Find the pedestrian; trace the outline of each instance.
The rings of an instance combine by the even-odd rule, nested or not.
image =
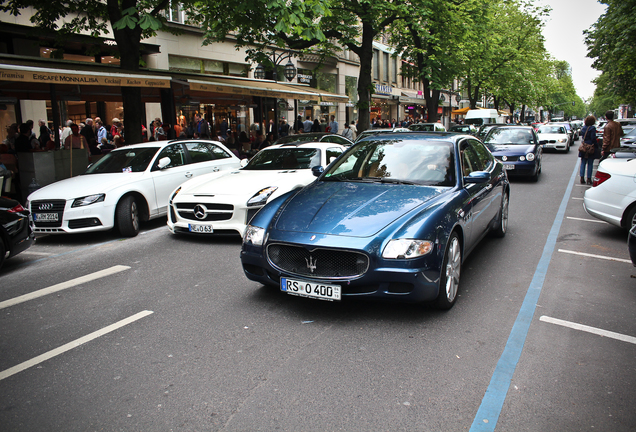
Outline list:
[[[614,112],[610,110],[606,112],[605,116],[608,122],[605,126],[603,131],[602,144],[602,148],[601,161],[609,157],[611,149],[620,147],[620,139],[623,135],[622,127],[619,122],[614,121]]]
[[[596,118],[590,115],[584,121],[585,126],[580,130],[583,137],[579,150],[579,157],[581,158],[580,171],[580,184],[586,184],[585,177],[586,165],[587,167],[587,184],[592,185],[592,174],[594,161],[598,148],[595,124]]]
[[[208,122],[202,116],[202,114],[195,114],[195,119],[196,129],[195,138],[206,139],[210,139],[210,127]]]
[[[296,134],[304,132],[304,125],[302,120],[302,116],[298,115],[296,120],[294,124],[294,130]]]
[[[338,134],[339,126],[338,122],[335,119],[335,115],[331,115],[331,121],[329,124],[330,132],[333,134]]]
[[[66,139],[64,145],[64,149],[84,149],[88,151],[88,143],[84,135],[80,135],[79,126],[73,122],[70,126],[72,133]]]
[[[310,116],[307,116],[305,121],[303,124],[304,127],[303,132],[308,133],[313,131],[313,128],[314,122],[311,121]]]
[[[22,123],[19,127],[19,135],[15,138],[14,145],[15,151],[16,153],[29,152],[33,151],[31,144],[31,129],[27,123]]]
[[[108,143],[107,132],[107,131],[102,122],[100,118],[95,121],[97,128],[97,141],[100,146],[105,138]]]
[[[315,119],[310,130],[310,132],[321,132],[322,130],[321,124],[320,123],[318,119]]]
[[[348,125],[345,121],[344,131],[343,129],[342,136],[348,139],[353,141],[353,134],[349,124]]]
[[[281,137],[288,136],[289,134],[289,130],[290,128],[286,121],[287,120],[283,117],[280,121],[279,132],[279,136]]]
[[[224,139],[222,140],[226,140],[228,136],[228,132],[229,126],[226,118],[224,116],[220,124],[220,136]]]
[[[92,149],[97,148],[97,141],[95,132],[93,128],[93,118],[86,118],[85,126],[80,130],[80,134],[85,138],[89,148]]]
[[[40,148],[44,149],[45,148],[47,143],[51,138],[51,131],[48,127],[46,123],[47,123],[44,119],[40,119],[38,122],[39,128],[39,135],[38,139],[40,144],[39,143]]]
[[[352,136],[353,136],[352,140],[355,140],[357,136],[358,130],[357,132],[357,127],[355,121],[352,121],[350,125],[350,128],[352,132]]]

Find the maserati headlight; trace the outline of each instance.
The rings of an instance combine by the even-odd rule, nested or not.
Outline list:
[[[433,249],[434,245],[432,241],[409,239],[394,239],[389,242],[384,249],[382,256],[388,259],[407,259],[416,258],[430,253]]]
[[[72,207],[78,207],[85,206],[100,202],[103,202],[105,198],[105,194],[93,194],[95,195],[91,195],[75,199],[72,205]]]
[[[256,227],[257,226],[248,225],[245,231],[243,238],[243,243],[247,244],[251,244],[257,246],[262,246],[264,238],[265,230],[264,228]]]
[[[529,161],[534,161],[535,157],[534,153],[529,153],[527,154],[526,155],[526,159]]]
[[[270,196],[279,188],[272,185],[272,187],[267,187],[262,189],[252,196],[247,202],[247,206],[255,206],[264,205],[267,201]]]

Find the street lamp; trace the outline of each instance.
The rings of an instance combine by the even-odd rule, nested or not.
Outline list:
[[[283,60],[288,59],[288,61],[284,68],[284,75],[287,81],[292,81],[296,75],[297,69],[291,61],[292,53],[289,51],[284,51],[279,54],[276,53],[276,50],[272,50],[270,54],[267,55],[269,61],[273,66],[273,80],[278,82],[277,67],[281,64]],[[266,74],[264,64],[259,63],[255,70],[254,75],[256,79],[264,79]]]
[[[286,58],[288,61],[284,68],[284,76],[289,83],[296,77],[297,69],[291,61],[292,54],[291,51],[284,51],[279,54],[277,54],[276,50],[272,50],[270,53],[266,55],[268,62],[273,65],[273,69],[272,73],[274,82],[278,82],[277,68]],[[260,62],[255,69],[254,74],[254,78],[261,80],[266,78],[266,69]],[[278,98],[275,98],[274,109],[275,128],[278,126]],[[294,109],[297,113],[297,99],[294,99]],[[260,109],[263,116],[264,116],[264,110]],[[267,124],[264,120],[263,125]]]

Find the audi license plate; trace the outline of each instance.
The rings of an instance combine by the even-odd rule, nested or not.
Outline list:
[[[513,164],[504,164],[504,169],[507,170],[513,170],[515,169],[515,165]]]
[[[341,300],[341,287],[338,285],[331,285],[320,283],[298,280],[285,278],[281,278],[281,290],[291,295],[314,298],[318,299],[331,301],[336,300]]]
[[[213,227],[208,225],[201,225],[189,224],[189,231],[195,233],[213,233]]]
[[[33,216],[33,220],[39,222],[54,222],[58,221],[58,217],[59,217],[58,213],[34,213]]]

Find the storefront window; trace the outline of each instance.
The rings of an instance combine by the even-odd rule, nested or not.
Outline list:
[[[337,93],[337,74],[326,73],[317,71],[315,72],[317,83],[317,89],[327,91],[334,93]]]
[[[169,54],[169,70],[182,72],[199,73],[243,77],[247,77],[247,72],[249,68],[248,64],[243,64],[224,62],[202,59],[172,55]]]

